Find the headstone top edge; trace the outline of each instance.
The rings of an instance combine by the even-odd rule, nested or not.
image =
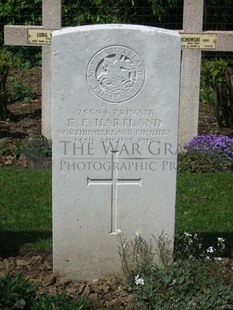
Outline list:
[[[180,35],[178,31],[164,29],[162,28],[147,26],[140,25],[124,24],[97,24],[93,25],[79,26],[63,28],[62,29],[53,31],[53,37],[68,34],[82,32],[86,32],[104,30],[134,30],[151,33],[158,33],[176,36],[180,38]]]

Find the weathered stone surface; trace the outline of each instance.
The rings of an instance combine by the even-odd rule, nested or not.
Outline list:
[[[148,27],[128,25],[99,25],[71,28],[54,32],[53,41],[53,183],[54,271],[75,279],[93,279],[120,272],[120,260],[117,251],[117,234],[122,232],[127,239],[138,233],[148,240],[153,232],[156,236],[164,231],[172,238],[174,233],[176,177],[176,162],[180,60],[180,38],[176,32]]]

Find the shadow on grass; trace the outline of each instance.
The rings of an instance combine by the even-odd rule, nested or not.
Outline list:
[[[31,231],[22,232],[8,231],[0,231],[0,257],[5,258],[19,255],[21,250],[22,250],[23,246],[29,243],[35,244],[35,243],[40,241],[41,240],[50,239],[52,238],[52,234],[51,232]]]
[[[39,243],[40,240],[52,239],[52,232],[30,231],[24,232],[4,231],[0,231],[0,257],[5,258],[19,255],[22,251],[25,245],[30,243],[32,244]],[[218,238],[224,238],[225,240],[226,249],[225,256],[229,257],[233,255],[233,232],[211,232],[213,233],[208,232],[198,233],[198,236],[203,240],[203,244],[206,249],[210,246],[217,248]],[[40,251],[37,246],[35,251]],[[189,233],[195,234],[195,232],[191,232]]]
[[[211,246],[212,246],[215,248],[217,248],[218,238],[222,238],[226,240],[225,241],[226,250],[224,254],[226,254],[224,256],[228,257],[233,256],[233,232],[203,232],[201,233],[197,233],[197,234],[203,242],[202,242],[205,249]],[[194,232],[188,232],[191,233],[193,235],[196,233]]]
[[[207,233],[200,233],[200,237],[203,239],[203,243],[205,247],[214,246],[212,247],[217,248],[218,238],[222,238],[225,239],[226,250],[225,255],[228,257],[233,255],[233,232],[227,232],[229,233],[223,232],[215,232],[211,233],[205,232]]]

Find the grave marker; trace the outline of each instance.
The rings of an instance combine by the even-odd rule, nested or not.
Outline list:
[[[203,8],[204,0],[184,0],[183,21],[183,30],[180,31],[182,38],[188,37],[192,39],[195,37],[200,38],[200,44],[194,44],[182,43],[183,53],[181,67],[180,113],[179,136],[179,144],[182,146],[193,138],[198,133],[198,121],[200,86],[200,76],[201,54],[201,50],[224,51],[233,51],[233,31],[202,31],[203,17]],[[42,82],[42,134],[50,139],[51,135],[51,65],[50,47],[44,44],[50,44],[50,40],[41,39],[37,41],[34,37],[34,42],[30,40],[30,31],[48,31],[52,29],[61,29],[61,0],[43,0],[43,27],[39,26],[5,26],[4,32],[5,32],[4,40],[6,45],[24,45],[28,46],[33,45],[43,45],[43,63],[42,67],[43,71]],[[207,45],[204,40],[209,40]]]
[[[27,46],[42,46],[42,133],[47,139],[51,139],[51,104],[52,106],[51,90],[51,38],[50,38],[52,30],[61,28],[61,0],[42,0],[42,22],[43,26],[32,26],[8,25],[4,27],[4,45]]]
[[[180,56],[180,38],[177,32],[150,27],[127,25],[96,25],[63,29],[53,33],[52,53],[53,61],[53,237],[54,271],[74,279],[90,279],[101,278],[109,274],[118,273],[120,269],[120,260],[117,251],[117,234],[121,231],[126,238],[133,238],[137,232],[147,239],[151,238],[151,234],[159,235],[163,232],[167,233],[171,241],[174,236],[177,144]]]
[[[208,46],[197,46],[194,48],[189,46],[182,51],[181,74],[180,110],[179,135],[179,144],[182,146],[190,141],[195,136],[198,134],[198,120],[199,114],[200,92],[201,59],[201,53],[203,50],[214,51],[233,51],[233,31],[202,31],[203,23],[203,10],[204,0],[184,0],[183,19],[183,30],[181,31],[181,35],[189,35],[190,37],[199,36],[200,38],[204,36],[215,36]]]

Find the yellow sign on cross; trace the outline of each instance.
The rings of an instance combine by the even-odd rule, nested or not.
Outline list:
[[[181,34],[181,48],[184,49],[215,49],[216,47],[216,34]],[[43,45],[50,45],[52,42],[52,30],[44,29],[28,29],[28,34],[27,36],[28,44]]]
[[[36,29],[28,29],[28,37],[27,35],[28,40],[28,44],[43,45],[50,45],[52,41],[52,30]]]
[[[216,47],[216,34],[209,34],[205,33],[207,34],[181,34],[181,48],[184,49],[215,49]]]

